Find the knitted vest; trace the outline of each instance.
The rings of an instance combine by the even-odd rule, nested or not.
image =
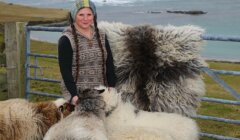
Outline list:
[[[93,88],[100,85],[105,85],[104,82],[104,77],[106,80],[105,74],[106,76],[106,62],[107,54],[105,46],[105,35],[104,33],[100,31],[100,37],[104,52],[104,64],[105,70],[103,76],[103,65],[102,52],[100,47],[99,46],[97,39],[96,33],[95,32],[92,39],[87,38],[79,32],[77,30],[78,45],[75,44],[74,38],[71,27],[67,27],[63,34],[65,36],[69,38],[72,48],[73,52],[72,65],[72,73],[73,77],[76,81],[77,89],[82,88],[80,89]],[[79,72],[77,80],[76,79],[77,66],[76,61],[76,53],[77,55],[76,49],[77,45],[79,48]],[[63,89],[63,94],[66,99],[70,99],[70,94],[69,92],[66,88],[64,82],[62,82],[61,85]]]

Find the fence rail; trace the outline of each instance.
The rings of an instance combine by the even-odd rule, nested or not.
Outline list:
[[[206,34],[201,36],[204,40],[219,41],[227,41],[236,42],[240,42],[240,37],[238,36],[231,36],[217,35],[210,35]]]
[[[61,81],[52,79],[44,78],[40,78],[36,76],[32,77],[30,76],[30,72],[29,70],[31,66],[30,64],[30,60],[29,60],[31,56],[38,57],[44,57],[53,59],[57,59],[57,56],[51,55],[41,54],[31,53],[30,50],[30,32],[33,31],[42,31],[57,32],[61,32],[65,29],[62,27],[53,27],[33,26],[27,26],[26,29],[26,62],[25,66],[26,76],[26,98],[28,98],[29,94],[44,96],[55,97],[61,97],[60,95],[38,92],[34,91],[30,91],[30,80],[34,80],[59,83]],[[225,104],[235,105],[239,106],[240,104],[240,94],[238,93],[221,79],[217,76],[218,74],[233,75],[240,75],[240,71],[215,70],[213,70],[206,68],[202,68],[203,71],[207,74],[216,82],[220,85],[236,99],[238,101],[220,99],[204,97],[200,100],[207,102],[211,102]],[[205,34],[201,36],[204,40],[219,41],[223,41],[240,42],[240,37],[238,36],[233,36],[213,35]],[[218,117],[199,115],[195,115],[197,116],[193,116],[193,118],[208,120],[218,121],[227,123],[240,124],[240,120],[227,119]],[[239,138],[235,138],[231,137],[212,134],[204,133],[200,133],[200,136],[212,138],[220,140],[240,140]]]
[[[218,99],[214,98],[202,97],[201,99],[202,101],[211,102],[218,103],[227,104],[236,105],[240,105],[240,101],[234,101],[230,100]]]

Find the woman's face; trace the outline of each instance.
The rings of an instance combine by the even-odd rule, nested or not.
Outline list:
[[[94,17],[93,13],[90,8],[84,8],[80,9],[76,15],[76,21],[75,21],[78,26],[79,27],[83,29],[87,29],[91,27],[89,26],[93,24],[93,21]]]

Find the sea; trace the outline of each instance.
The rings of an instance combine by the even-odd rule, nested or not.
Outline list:
[[[121,22],[126,24],[137,25],[142,25],[147,24],[159,26],[157,25],[172,25],[176,26],[189,25],[195,25],[205,29],[205,34],[214,35],[240,37],[240,0],[91,0],[96,4],[98,16],[98,21]],[[223,60],[230,61],[236,61],[240,62],[240,42],[207,41],[207,42],[203,47],[201,54],[204,58],[209,59]],[[25,5],[39,7],[70,9],[74,5],[74,0],[0,0],[4,2]],[[50,42],[56,43],[61,34],[62,33],[42,32],[32,32],[30,37],[37,39]],[[184,11],[195,10],[207,12],[206,14],[196,15],[180,14],[168,13],[167,10],[178,11]]]

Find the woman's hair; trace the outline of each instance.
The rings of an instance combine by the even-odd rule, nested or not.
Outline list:
[[[97,40],[102,53],[102,72],[104,85],[107,86],[106,78],[105,71],[105,59],[103,46],[100,38],[100,35],[97,23],[97,15],[95,15],[94,18],[94,23],[95,31],[97,36]]]
[[[69,15],[70,25],[72,29],[72,33],[74,37],[74,41],[76,46],[76,74],[75,81],[77,84],[77,80],[79,75],[79,51],[78,40],[75,25],[74,27],[74,22],[72,17],[70,12]]]
[[[97,16],[95,13],[94,18],[94,25],[97,38],[98,44],[100,48],[102,55],[102,73],[104,85],[108,86],[107,85],[105,71],[105,59],[103,46],[101,41],[100,36],[99,30],[97,24]],[[79,76],[79,68],[80,70],[79,65],[79,44],[78,40],[79,41],[77,37],[76,28],[75,28],[73,19],[71,15],[71,12],[69,16],[70,20],[70,24],[72,29],[72,33],[74,37],[74,41],[76,45],[76,72],[76,74],[75,81],[76,83]],[[90,9],[92,10],[91,7]]]

